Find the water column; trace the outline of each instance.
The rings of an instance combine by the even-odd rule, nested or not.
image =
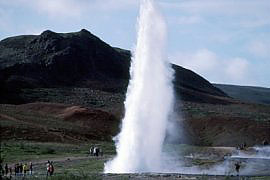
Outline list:
[[[166,50],[167,40],[167,33],[166,24],[163,17],[156,7],[154,0],[143,0],[141,3],[140,13],[138,21],[137,42],[134,56],[132,60],[130,72],[131,76],[126,96],[125,105],[125,115],[122,121],[122,126],[121,131],[116,138],[116,142],[117,154],[115,158],[105,164],[105,173],[126,173],[149,172],[161,172],[161,155],[162,147],[165,135],[168,117],[172,109],[173,95],[172,83],[173,71],[170,65],[167,61],[167,54]]]

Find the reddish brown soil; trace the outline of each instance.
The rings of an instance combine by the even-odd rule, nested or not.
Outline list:
[[[2,139],[18,139],[40,141],[75,142],[87,141],[92,139],[105,140],[110,140],[119,130],[120,119],[109,113],[103,110],[62,104],[50,103],[32,103],[21,105],[0,105],[0,112],[1,134]],[[220,105],[193,103],[184,103],[175,109],[182,112],[184,119],[181,123],[176,123],[177,129],[181,129],[181,133],[178,142],[200,145],[211,146],[237,146],[244,142],[249,146],[261,143],[265,139],[270,140],[270,106],[264,106],[253,104],[243,104],[237,103],[229,105]]]
[[[213,146],[224,146],[222,145],[230,146],[234,146],[239,145],[245,142],[249,147],[256,144],[260,144],[265,139],[270,139],[270,122],[264,121],[266,122],[258,122],[248,119],[232,117],[220,117],[216,117],[200,118],[187,120],[189,125],[198,138],[197,140],[199,144],[203,144]]]
[[[85,108],[77,106],[70,106],[62,104],[46,103],[30,103],[32,104],[18,105],[19,106],[11,105],[10,104],[7,112],[0,112],[1,134],[2,139],[19,139],[41,141],[73,142],[82,141],[86,141],[93,139],[107,140],[111,139],[111,135],[114,135],[118,125],[118,122],[114,116],[104,111],[95,109]]]

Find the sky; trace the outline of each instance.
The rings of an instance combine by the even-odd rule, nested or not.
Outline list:
[[[213,83],[270,87],[270,0],[155,0],[157,3],[168,24],[168,58],[170,62],[177,64],[194,71]],[[112,46],[133,50],[136,43],[136,26],[139,10],[139,0],[0,0],[0,40],[10,36],[26,34],[39,34],[45,30],[49,29],[56,32],[74,32],[85,28]]]

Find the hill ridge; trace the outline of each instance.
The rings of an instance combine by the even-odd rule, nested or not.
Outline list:
[[[230,96],[233,98],[246,102],[253,103],[266,104],[270,104],[270,88],[265,87],[247,86],[243,86],[224,84],[212,84],[216,87],[223,90],[225,92]]]
[[[0,83],[3,85],[0,91],[2,95],[1,101],[8,103],[16,103],[17,100],[7,100],[5,94],[10,94],[7,89],[14,91],[13,94],[20,94],[22,89],[29,88],[42,88],[77,87],[88,88],[111,92],[118,92],[125,93],[129,79],[129,70],[131,59],[131,55],[130,51],[114,47],[112,47],[90,32],[84,29],[80,31],[68,33],[58,33],[48,30],[44,31],[39,35],[25,35],[6,38],[0,42]],[[174,83],[175,91],[183,100],[216,103],[228,103],[228,101],[218,97],[228,97],[224,92],[215,87],[205,79],[191,71],[173,64],[172,66],[175,71],[175,78]],[[18,100],[18,104],[22,100]],[[218,98],[212,97],[217,96]]]

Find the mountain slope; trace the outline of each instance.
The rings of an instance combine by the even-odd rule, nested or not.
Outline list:
[[[48,30],[37,36],[20,36],[8,38],[1,41],[0,46],[0,68],[3,74],[7,78],[11,78],[7,76],[21,76],[32,79],[36,86],[51,86],[84,84],[81,82],[76,82],[76,80],[87,78],[91,80],[122,79],[127,79],[129,75],[128,71],[129,63],[124,56],[114,49],[89,32],[85,30],[75,33],[56,33]]]
[[[257,87],[247,86],[226,85],[220,84],[214,84],[214,86],[220,89],[229,95],[229,96],[242,101],[254,103],[269,104],[270,104],[270,88]]]
[[[1,85],[0,92],[1,103],[26,103],[35,101],[40,99],[25,99],[24,89],[49,88],[58,88],[77,87],[125,94],[129,78],[129,70],[131,58],[131,54],[129,51],[111,47],[88,31],[84,29],[80,31],[72,33],[56,33],[48,30],[38,35],[28,35],[12,37],[0,41],[0,81]],[[175,71],[175,77],[174,84],[176,93],[181,95],[182,100],[210,103],[228,103],[227,95],[203,78],[191,71],[176,65],[172,65]]]

